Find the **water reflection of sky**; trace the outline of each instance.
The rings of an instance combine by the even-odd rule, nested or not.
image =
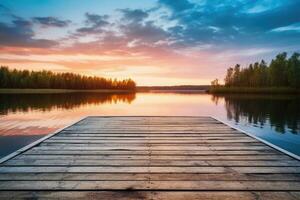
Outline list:
[[[233,126],[241,129],[256,136],[272,143],[290,152],[292,152],[298,155],[300,155],[300,135],[292,133],[291,130],[286,129],[286,131],[284,134],[277,131],[275,129],[268,121],[262,126],[248,122],[248,120],[246,117],[242,117],[240,121],[236,122],[232,120],[224,119],[224,121],[226,121]]]
[[[86,116],[97,115],[109,115],[113,116],[128,115],[153,115],[160,116],[179,115],[214,116],[279,146],[300,155],[300,143],[299,134],[294,133],[286,127],[284,134],[277,130],[273,120],[281,116],[272,116],[272,127],[270,123],[268,110],[260,110],[251,112],[247,107],[250,104],[266,104],[264,97],[262,103],[255,98],[255,102],[243,103],[238,99],[219,97],[217,98],[207,94],[186,94],[164,93],[138,93],[125,95],[127,94],[112,95],[106,94],[76,95],[68,94],[64,95],[28,96],[20,95],[0,97],[1,106],[0,129],[0,143],[5,145],[0,145],[0,157],[39,138]],[[299,115],[292,112],[291,110],[299,111],[299,107],[291,109],[288,116],[284,115],[287,119],[274,120],[280,122],[282,127],[282,121],[288,123],[290,121],[299,123]],[[291,100],[277,102],[276,106],[280,105],[284,106]],[[256,119],[249,122],[249,116]],[[278,101],[280,100],[272,99],[267,101]],[[258,120],[264,121],[263,126]],[[300,124],[297,124],[298,129]],[[227,106],[229,104],[234,106]],[[232,117],[233,112],[235,116]]]

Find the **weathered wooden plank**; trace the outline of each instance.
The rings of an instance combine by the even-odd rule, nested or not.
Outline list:
[[[51,151],[47,150],[39,149],[35,148],[33,149],[23,153],[23,155],[149,155],[150,153],[149,151],[145,150],[129,150],[125,149],[117,150],[119,149],[111,150],[92,150],[88,151],[76,150],[68,150],[52,149]],[[271,149],[269,150],[233,150],[227,151],[221,150],[215,151],[217,150],[197,151],[184,151],[176,150],[172,151],[166,150],[151,150],[151,155],[165,155],[169,156],[192,155],[218,155],[222,156],[229,155],[258,155],[256,154],[265,155],[280,155],[275,151]]]
[[[102,141],[106,142],[115,141],[133,141],[137,142],[154,141],[200,141],[206,141],[208,140],[213,141],[217,140],[219,141],[224,140],[224,137],[151,137],[142,137],[144,136],[138,137],[95,137],[69,136],[56,136],[51,138],[51,141],[68,140],[87,140]],[[225,139],[230,140],[238,140],[245,139],[245,137],[228,137]]]
[[[283,173],[281,174],[288,173],[300,173],[300,168],[298,167],[231,167],[231,169],[232,169],[239,173]]]
[[[111,136],[105,137],[97,136],[93,137],[85,136],[69,136],[71,135],[65,136],[59,136],[59,135],[51,138],[51,140],[92,140],[111,141],[109,140],[116,141],[120,141],[118,140],[127,141],[141,141],[145,140],[158,141],[165,141],[165,140],[169,141],[173,141],[180,140],[180,141],[199,140],[238,140],[247,138],[249,137],[243,136],[239,136],[227,137],[221,136],[223,137],[205,137],[201,136],[195,137],[197,136],[191,137],[184,136],[160,137],[156,137],[140,136],[136,136],[110,137]]]
[[[162,125],[169,124],[201,124],[210,123],[224,126],[225,125],[219,122],[220,121],[216,121],[213,119],[198,119],[200,118],[193,120],[195,119],[184,119],[176,118],[172,119],[170,118],[166,119],[152,120],[148,117],[144,119],[134,120],[128,121],[130,120],[118,120],[115,116],[114,118],[105,120],[105,119],[102,118],[100,121],[99,118],[94,120],[94,121],[87,119],[84,120],[86,121],[77,124],[77,126],[80,125],[85,125],[85,126],[98,124],[102,126],[109,125],[116,125],[121,124],[123,125],[128,124],[132,125],[137,124],[143,124],[141,125],[150,124],[164,124]]]
[[[128,123],[132,124],[138,123],[142,123],[144,124],[145,122],[150,123],[185,123],[187,122],[192,123],[207,122],[223,124],[221,122],[217,121],[213,118],[207,117],[206,116],[202,117],[198,116],[194,117],[190,117],[184,116],[185,117],[173,116],[159,117],[155,118],[152,116],[136,116],[136,119],[130,119],[130,116],[123,116],[123,119],[117,116],[113,116],[109,118],[102,117],[98,116],[97,116],[93,119],[90,117],[86,117],[85,121],[83,121],[77,124],[85,124],[98,123],[105,124],[124,123]],[[98,119],[101,118],[101,121]]]
[[[87,130],[94,132],[94,131],[99,132],[99,131],[103,132],[108,131],[123,131],[121,130],[132,131],[152,132],[163,131],[212,131],[229,131],[227,132],[233,131],[232,128],[228,127],[214,126],[150,126],[131,126],[125,127],[121,125],[117,127],[103,127],[99,128],[99,125],[98,125],[94,127],[90,126],[84,127],[81,126],[68,128],[66,131],[78,131]]]
[[[130,160],[126,159],[122,160],[121,159],[117,160],[38,160],[34,161],[16,160],[12,160],[8,162],[5,163],[4,166],[123,166],[121,167],[130,166],[141,166],[145,167],[152,166],[168,166],[172,167],[187,166],[209,166],[208,162],[202,161],[193,161],[159,160],[152,160],[148,159],[142,160]],[[277,163],[281,166],[287,166],[282,163]]]
[[[169,160],[155,159],[133,160],[125,159],[111,160],[113,159],[105,160],[77,160],[79,159],[73,160],[63,160],[57,159],[59,160],[12,160],[7,162],[2,165],[7,166],[124,166],[122,167],[129,166],[145,166],[143,167],[152,166],[164,166],[177,167],[206,166],[246,166],[250,167],[267,166],[273,167],[282,166],[286,166],[291,167],[295,166],[298,167],[300,166],[300,162],[292,160],[293,161],[232,161],[214,161],[192,160]]]
[[[189,124],[189,123],[173,125],[174,124],[164,124],[160,125],[154,124],[143,124],[137,125],[131,124],[125,125],[127,124],[121,124],[111,125],[112,124],[106,125],[100,126],[105,130],[121,130],[120,125],[125,129],[125,128],[129,130],[133,129],[136,130],[161,130],[166,129],[170,130],[175,129],[175,130],[180,129],[206,129],[210,130],[214,128],[215,129],[234,130],[230,128],[230,127],[222,125],[218,125],[211,123],[206,123],[200,122],[202,123],[194,124]],[[99,130],[99,124],[95,124],[93,125],[87,125],[84,127],[87,127],[92,130],[95,129],[95,130]],[[73,126],[68,129],[66,129],[67,131],[80,129],[84,126],[79,126]]]
[[[258,191],[300,191],[300,182],[292,181],[131,181],[125,180],[127,181],[38,181],[0,181],[0,190],[177,190],[175,191],[185,190],[194,191],[192,190],[201,191],[220,191],[218,190],[229,191],[233,190],[236,191],[249,191],[253,190]]]
[[[165,129],[189,129],[193,128],[198,129],[214,129],[212,128],[221,129],[232,130],[232,128],[228,126],[219,124],[205,123],[206,122],[202,123],[194,124],[187,123],[179,125],[168,125],[164,124],[160,125],[149,124],[149,123],[137,125],[131,124],[127,125],[123,124],[118,124],[114,125],[110,124],[106,125],[102,125],[98,123],[93,124],[81,125],[75,125],[70,127],[64,130],[75,130],[82,129],[85,127],[91,129],[100,130],[100,128],[103,128],[104,130],[109,129],[107,130],[121,129],[120,125],[125,128],[130,130],[131,129],[143,129],[147,130],[152,129],[156,130]]]
[[[196,137],[212,139],[215,137],[216,138],[228,138],[232,139],[236,137],[244,137],[246,136],[241,134],[243,133],[224,133],[226,134],[220,133],[202,133],[204,134],[198,133],[169,133],[165,134],[165,133],[156,134],[148,133],[150,134],[144,133],[137,134],[135,133],[117,133],[109,134],[103,133],[99,134],[87,133],[82,134],[80,133],[60,133],[55,136],[60,137],[66,137],[75,138],[80,137],[103,138],[122,139],[135,139],[133,138],[141,139],[150,138],[148,139],[155,138],[159,139],[162,138],[172,138],[177,139],[184,138],[188,139]]]
[[[131,122],[124,122],[116,120],[115,119],[113,123],[111,120],[106,122],[101,121],[97,120],[93,121],[94,122],[85,120],[85,122],[79,123],[78,124],[73,126],[73,127],[84,126],[96,126],[96,127],[100,125],[103,127],[111,127],[109,126],[115,127],[119,127],[117,126],[121,124],[124,126],[146,126],[150,125],[155,127],[156,126],[200,126],[204,126],[207,124],[212,126],[216,126],[225,127],[227,126],[217,121],[211,120],[198,120],[194,121],[190,120],[186,120],[181,122],[169,120],[165,120],[154,122],[146,119],[146,120],[138,122],[133,123]]]
[[[26,173],[24,172],[30,173],[37,172],[35,173],[48,172],[78,172],[91,173],[95,172],[110,173],[224,173],[230,168],[228,167],[185,167],[126,167],[92,167],[88,166],[80,167],[71,167],[73,166],[65,167],[43,167],[45,166],[37,167],[38,166],[32,167],[10,167],[0,166],[0,173],[21,173],[19,172]],[[229,167],[238,173],[300,173],[300,167]]]
[[[52,139],[76,139],[74,138],[83,139],[133,139],[139,139],[137,140],[144,139],[154,139],[152,140],[161,139],[195,139],[236,139],[251,138],[248,136],[244,135],[240,133],[222,134],[187,134],[183,133],[183,134],[150,134],[152,133],[146,134],[99,134],[81,134],[63,133],[59,133],[52,137]]]
[[[109,144],[103,143],[44,143],[39,145],[39,147],[58,147],[56,148],[65,147],[83,147],[81,148],[88,147],[99,147],[97,146],[106,147],[113,147],[111,148],[118,147],[123,147],[127,148],[134,147],[142,147],[146,146],[149,147],[148,151],[152,150],[153,146],[153,149],[156,148],[163,146],[166,148],[171,147],[178,146],[178,148],[176,151],[180,150],[181,147],[185,144],[191,147],[205,146],[222,147],[231,147],[229,148],[237,147],[235,148],[249,146],[256,147],[263,147],[265,146],[260,143],[211,143],[203,144],[185,143],[158,143],[160,144],[146,143],[143,144],[139,143],[113,143]],[[170,150],[173,151],[175,150]]]
[[[185,167],[187,168],[179,167],[124,167],[117,167],[113,166],[105,167],[89,167],[91,166],[77,167],[70,166],[64,167],[43,167],[45,166],[37,167],[39,166],[31,167],[7,167],[2,165],[0,168],[0,173],[30,173],[37,172],[35,173],[48,172],[69,172],[80,173],[78,172],[87,173],[99,172],[104,173],[223,173],[227,170],[223,167]],[[297,170],[300,171],[300,168]]]
[[[0,192],[0,198],[7,199],[29,199],[33,197],[37,199],[97,199],[116,200],[114,199],[123,200],[141,199],[150,200],[158,199],[161,200],[187,200],[185,199],[198,200],[202,199],[211,200],[242,200],[258,200],[256,199],[265,200],[298,200],[299,193],[295,192],[243,192],[232,191],[228,192],[215,191],[211,192],[207,191],[176,191],[140,191],[129,190],[125,191],[85,191],[69,192],[65,191],[49,192],[36,192],[24,191],[4,192]]]
[[[62,131],[58,134],[55,136],[72,137],[77,137],[81,136],[86,137],[121,137],[125,138],[138,137],[149,137],[147,138],[156,137],[178,137],[182,138],[197,137],[226,137],[246,137],[246,136],[239,132],[235,133],[230,132],[230,133],[182,133],[162,133],[164,132],[154,134],[152,133],[138,133],[140,134],[132,133],[116,133],[110,134],[102,133],[104,134],[88,133],[75,133]]]
[[[229,149],[226,147],[229,147],[235,150],[239,147],[243,148],[240,150],[248,150],[250,147],[252,151],[255,147],[259,147],[260,148],[256,150],[259,150],[266,149],[265,146],[260,143],[252,142],[235,143],[231,143],[227,142],[223,143],[217,142],[219,143],[211,143],[213,142],[207,143],[166,143],[146,143],[148,142],[142,143],[119,143],[115,142],[111,143],[93,143],[77,142],[71,143],[73,142],[67,143],[61,142],[51,142],[47,143],[47,142],[41,144],[40,143],[39,147],[46,146],[56,146],[59,148],[63,146],[70,147],[123,147],[146,147],[144,146],[151,148],[150,150],[161,147],[173,147],[177,146],[179,150],[180,149],[186,145],[187,146],[192,148],[193,147],[204,147],[203,150],[207,150],[207,147],[211,147],[216,148],[216,150],[222,149],[223,147],[227,149]]]
[[[220,161],[235,160],[239,160],[243,161],[248,160],[257,161],[261,160],[266,161],[294,161],[294,160],[287,156],[283,155],[234,155],[233,156],[227,155],[214,155],[216,154],[210,155],[173,155],[152,155],[154,154],[148,155],[130,155],[132,154],[126,155],[101,155],[103,154],[95,155],[59,155],[61,154],[55,155],[43,155],[45,154],[39,155],[40,154],[34,155],[29,155],[23,154],[11,160],[26,160],[30,161],[37,160],[53,160],[57,159],[64,160],[70,160],[68,159],[75,160],[75,159],[82,160],[91,160],[114,159],[128,159],[132,160],[147,159],[156,160],[154,159],[173,160],[216,160]]]
[[[159,129],[155,130],[149,129],[144,130],[142,129],[100,129],[93,129],[85,128],[83,129],[79,129],[69,130],[67,131],[72,131],[72,133],[99,133],[97,134],[106,133],[150,133],[154,134],[155,133],[187,133],[185,134],[192,133],[225,133],[223,132],[233,133],[230,128],[226,129],[220,129],[216,128],[206,129],[195,128],[177,129],[173,129],[175,130],[169,129]]]
[[[136,123],[128,122],[125,123],[121,121],[109,122],[103,122],[102,118],[100,121],[98,118],[98,121],[92,122],[82,122],[67,128],[65,129],[68,130],[74,128],[83,128],[81,127],[97,128],[101,127],[108,128],[119,128],[120,125],[131,128],[132,127],[149,127],[147,126],[156,127],[188,127],[186,126],[195,127],[213,127],[228,128],[232,128],[222,123],[214,121],[207,121],[202,120],[194,121],[188,120],[180,122],[175,122],[170,120],[166,121],[154,122],[150,122],[149,120],[141,121]],[[85,121],[87,120],[86,118]]]
[[[166,181],[170,180],[177,181],[236,181],[248,180],[257,181],[262,181],[266,180],[271,181],[299,181],[300,174],[248,174],[226,173],[210,173],[208,174],[202,173],[142,173],[1,173],[0,180],[10,180],[14,181],[21,180],[27,181],[25,180],[39,180],[43,181],[48,180],[78,180],[76,181],[85,180],[123,180],[139,180],[147,181],[151,180],[162,181]]]
[[[272,167],[276,166],[293,167],[298,167],[300,166],[300,162],[296,161],[297,160],[285,161],[284,160],[278,161],[250,161],[252,160],[244,161],[227,161],[229,160],[223,161],[219,160],[215,160],[213,161],[205,161],[211,166],[231,166],[229,167],[236,166],[242,166],[253,167],[268,166]]]
[[[188,119],[180,122],[178,121],[174,121],[170,119],[158,121],[151,121],[149,118],[142,121],[138,121],[132,122],[134,121],[129,122],[129,121],[126,122],[118,120],[114,117],[113,121],[111,120],[105,122],[102,118],[101,120],[98,119],[94,121],[90,121],[86,118],[84,122],[78,123],[71,127],[76,127],[81,126],[79,127],[86,126],[95,126],[99,125],[104,127],[109,126],[115,127],[121,124],[124,125],[133,125],[131,126],[138,125],[142,126],[153,125],[163,125],[161,126],[172,125],[176,126],[179,125],[186,125],[205,126],[205,124],[208,124],[214,126],[218,126],[227,127],[227,126],[218,121],[214,121],[214,119],[210,120],[192,120]]]
[[[232,140],[183,140],[125,140],[127,141],[119,140],[105,140],[107,141],[99,140],[92,140],[72,139],[66,139],[62,140],[54,139],[50,139],[42,143],[67,143],[65,144],[72,143],[86,143],[93,144],[91,143],[98,144],[110,144],[115,143],[119,144],[124,143],[128,144],[132,143],[139,144],[149,143],[154,144],[169,144],[173,143],[178,144],[198,144],[217,143],[255,143],[260,145],[264,145],[257,141],[253,139],[244,138],[246,139]]]
[[[137,135],[144,134],[151,134],[155,135],[168,134],[182,134],[180,135],[186,134],[190,135],[195,134],[199,135],[206,134],[233,134],[236,132],[232,131],[227,131],[209,130],[205,130],[201,131],[197,130],[181,131],[182,130],[166,131],[159,130],[157,131],[130,131],[126,130],[112,131],[103,131],[103,130],[98,132],[86,129],[87,130],[84,130],[72,131],[72,134],[95,134],[99,135],[110,134],[139,134]],[[61,132],[67,134],[71,132]]]
[[[98,116],[93,119],[90,117],[88,117],[83,121],[77,124],[86,124],[97,123],[97,122],[102,124],[125,123],[135,124],[138,123],[146,123],[144,122],[151,123],[183,123],[188,122],[192,123],[192,122],[196,123],[203,122],[212,122],[219,123],[221,122],[217,121],[213,118],[204,117],[202,118],[198,116],[194,118],[190,117],[181,117],[177,116],[171,117],[173,116],[167,116],[163,118],[161,117],[157,118],[153,118],[153,116],[146,116],[144,117],[140,116],[136,116],[136,119],[130,116],[124,116],[123,119],[117,116],[113,116],[109,118],[107,118]],[[101,118],[101,120],[98,119]]]
[[[192,125],[199,126],[203,126],[206,124],[213,126],[220,126],[225,127],[227,126],[219,122],[213,121],[202,120],[194,121],[187,120],[182,122],[178,122],[170,120],[168,121],[161,121],[153,122],[145,120],[146,121],[127,122],[118,121],[112,122],[102,122],[98,120],[99,121],[90,122],[84,123],[86,124],[81,123],[74,126],[72,127],[85,126],[96,126],[98,125],[106,127],[109,126],[115,127],[120,125],[120,124],[124,126],[144,126],[148,125],[155,126],[183,126]]]
[[[79,150],[83,151],[98,150],[142,150],[146,151],[151,149],[152,150],[169,150],[182,151],[186,150],[187,151],[216,150],[229,150],[227,151],[234,150],[269,150],[272,148],[265,146],[189,146],[183,146],[185,145],[179,146],[180,145],[168,146],[163,145],[157,146],[151,146],[151,148],[148,146],[132,146],[128,147],[127,145],[107,146],[86,146],[82,147],[78,146],[72,146],[71,144],[67,146],[40,146],[33,148],[36,150],[49,150],[47,151],[56,150]]]
[[[232,143],[228,142],[223,143],[219,142],[215,143],[211,142],[207,143],[179,143],[181,142],[175,143],[150,143],[146,142],[142,143],[127,143],[123,142],[119,143],[116,142],[108,143],[94,142],[96,143],[90,142],[92,143],[84,142],[69,142],[71,143],[65,142],[45,142],[41,144],[40,143],[39,147],[46,146],[56,146],[59,148],[63,146],[72,147],[146,147],[144,146],[149,147],[154,150],[154,148],[162,147],[173,147],[177,146],[180,150],[181,147],[185,147],[185,145],[189,147],[198,147],[202,146],[219,148],[220,147],[224,147],[236,148],[240,147],[245,148],[245,146],[254,148],[255,147],[266,147],[263,144],[255,142],[245,142],[241,143],[235,142]]]

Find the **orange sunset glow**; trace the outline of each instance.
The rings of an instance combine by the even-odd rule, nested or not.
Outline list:
[[[184,55],[167,49],[160,49],[157,47],[150,48],[146,47],[136,49],[132,47],[124,49],[114,49],[110,46],[107,46],[106,49],[99,49],[95,48],[96,44],[77,44],[71,47],[61,47],[61,49],[56,49],[24,48],[5,48],[0,50],[0,57],[3,65],[19,69],[41,70],[42,69],[51,70],[57,72],[66,72],[70,71],[86,75],[93,75],[119,79],[131,77],[140,85],[163,85],[186,84],[208,84],[213,77],[208,66],[216,65],[210,58],[209,54],[205,53],[199,53],[198,58],[204,57],[201,60],[195,59],[196,55],[188,54]],[[122,45],[126,46],[126,40]]]
[[[0,3],[0,13],[1,17],[0,26],[0,64],[12,68],[34,70],[50,70],[56,72],[72,72],[84,75],[101,76],[107,78],[132,78],[139,86],[150,85],[210,84],[210,81],[216,78],[223,80],[225,70],[236,63],[245,64],[264,58],[268,61],[284,47],[288,51],[298,50],[294,43],[300,38],[296,34],[299,29],[297,22],[296,6],[291,2],[284,4],[279,2],[272,4],[256,1],[252,3],[241,1],[227,1],[219,6],[211,7],[209,1],[186,0],[180,1],[159,0],[148,1],[144,0],[140,1],[90,1],[85,5],[70,0],[62,1],[11,1],[5,0]],[[278,20],[282,12],[288,9],[291,17],[285,20]],[[290,37],[285,37],[287,33]]]

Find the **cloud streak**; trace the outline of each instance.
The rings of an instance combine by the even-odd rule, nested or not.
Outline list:
[[[57,18],[53,17],[35,17],[34,16],[33,21],[45,27],[58,27],[63,28],[61,27],[66,27],[72,22],[69,20],[61,20]]]
[[[77,32],[83,34],[95,34],[103,32],[103,28],[109,25],[109,22],[107,21],[108,17],[107,15],[100,15],[88,13],[85,14],[86,19],[85,22],[85,26],[77,29]]]
[[[12,21],[12,25],[5,23],[1,23],[0,21],[0,46],[10,46],[29,47],[48,48],[54,46],[58,44],[58,42],[50,40],[44,39],[36,39],[34,38],[35,34],[32,28],[32,23],[29,21],[21,19],[17,19]]]

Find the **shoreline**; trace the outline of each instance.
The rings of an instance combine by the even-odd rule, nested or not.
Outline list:
[[[50,94],[71,93],[193,93],[224,94],[279,94],[300,94],[300,89],[290,88],[281,88],[283,87],[277,88],[272,87],[266,88],[260,88],[238,87],[226,87],[220,86],[222,87],[212,87],[209,89],[205,90],[175,89],[150,89],[146,90],[144,89],[128,90],[106,89],[87,90],[67,89],[18,89],[0,88],[0,94]]]
[[[87,90],[64,89],[30,89],[26,88],[22,89],[18,89],[10,88],[12,89],[6,88],[0,88],[0,94],[50,94],[71,93],[199,93],[204,94],[202,93],[207,93],[208,90],[188,89],[141,89],[137,88],[136,90],[125,90],[107,89]]]
[[[208,93],[213,94],[300,94],[300,89],[291,88],[285,87],[266,87],[262,88],[246,87],[225,87],[221,86],[219,87],[211,87],[208,91]]]
[[[0,94],[49,94],[68,93],[134,93],[137,91],[131,90],[125,90],[107,89],[103,89],[89,90],[85,90],[67,89],[26,89],[11,89],[7,88],[7,89],[2,88],[1,90],[0,88]]]

